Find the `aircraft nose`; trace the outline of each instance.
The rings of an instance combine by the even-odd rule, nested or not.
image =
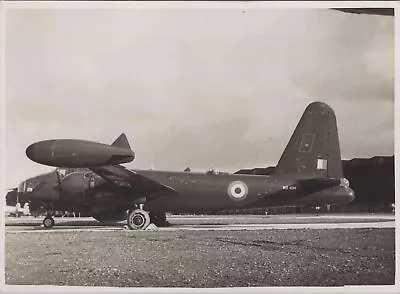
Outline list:
[[[9,206],[15,206],[17,204],[18,200],[18,193],[19,193],[16,189],[12,189],[14,190],[9,191],[6,196],[6,205]]]

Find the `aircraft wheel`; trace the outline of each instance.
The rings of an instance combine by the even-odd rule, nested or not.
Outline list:
[[[155,224],[158,227],[165,227],[169,225],[169,224],[166,219],[166,215],[165,212],[150,212],[150,217],[151,223]]]
[[[128,215],[127,222],[128,227],[132,230],[143,230],[147,228],[147,227],[150,223],[150,218],[149,214],[145,211],[141,209],[135,209],[137,210],[130,211]]]
[[[45,228],[51,228],[53,227],[55,222],[53,218],[51,217],[47,217],[43,220],[43,224]]]

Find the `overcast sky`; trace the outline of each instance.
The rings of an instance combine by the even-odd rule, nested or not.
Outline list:
[[[182,170],[189,165],[194,170],[206,170],[212,166],[231,173],[241,168],[262,167],[276,164],[293,130],[308,103],[316,100],[327,102],[336,111],[343,159],[394,154],[394,17],[350,14],[326,9],[274,10],[263,9],[159,10],[47,10],[12,10],[7,12],[6,27],[6,153],[6,185],[11,188],[27,178],[53,169],[32,162],[25,155],[25,148],[35,141],[54,138],[74,138],[110,143],[122,132],[126,132],[137,159],[126,167],[145,169]]]

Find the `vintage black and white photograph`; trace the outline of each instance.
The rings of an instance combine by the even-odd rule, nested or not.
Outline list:
[[[61,2],[9,2],[4,5],[3,71],[4,141],[4,235],[5,289],[19,289],[21,285],[143,288],[333,287],[375,285],[395,288],[395,106],[395,12],[392,3],[348,6],[343,1],[329,7],[322,2],[298,4],[256,2],[140,2]]]

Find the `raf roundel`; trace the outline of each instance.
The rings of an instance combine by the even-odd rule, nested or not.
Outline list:
[[[230,183],[227,190],[228,194],[230,198],[236,201],[245,199],[247,197],[248,193],[248,188],[246,184],[244,182],[240,181],[235,181],[231,183]]]

